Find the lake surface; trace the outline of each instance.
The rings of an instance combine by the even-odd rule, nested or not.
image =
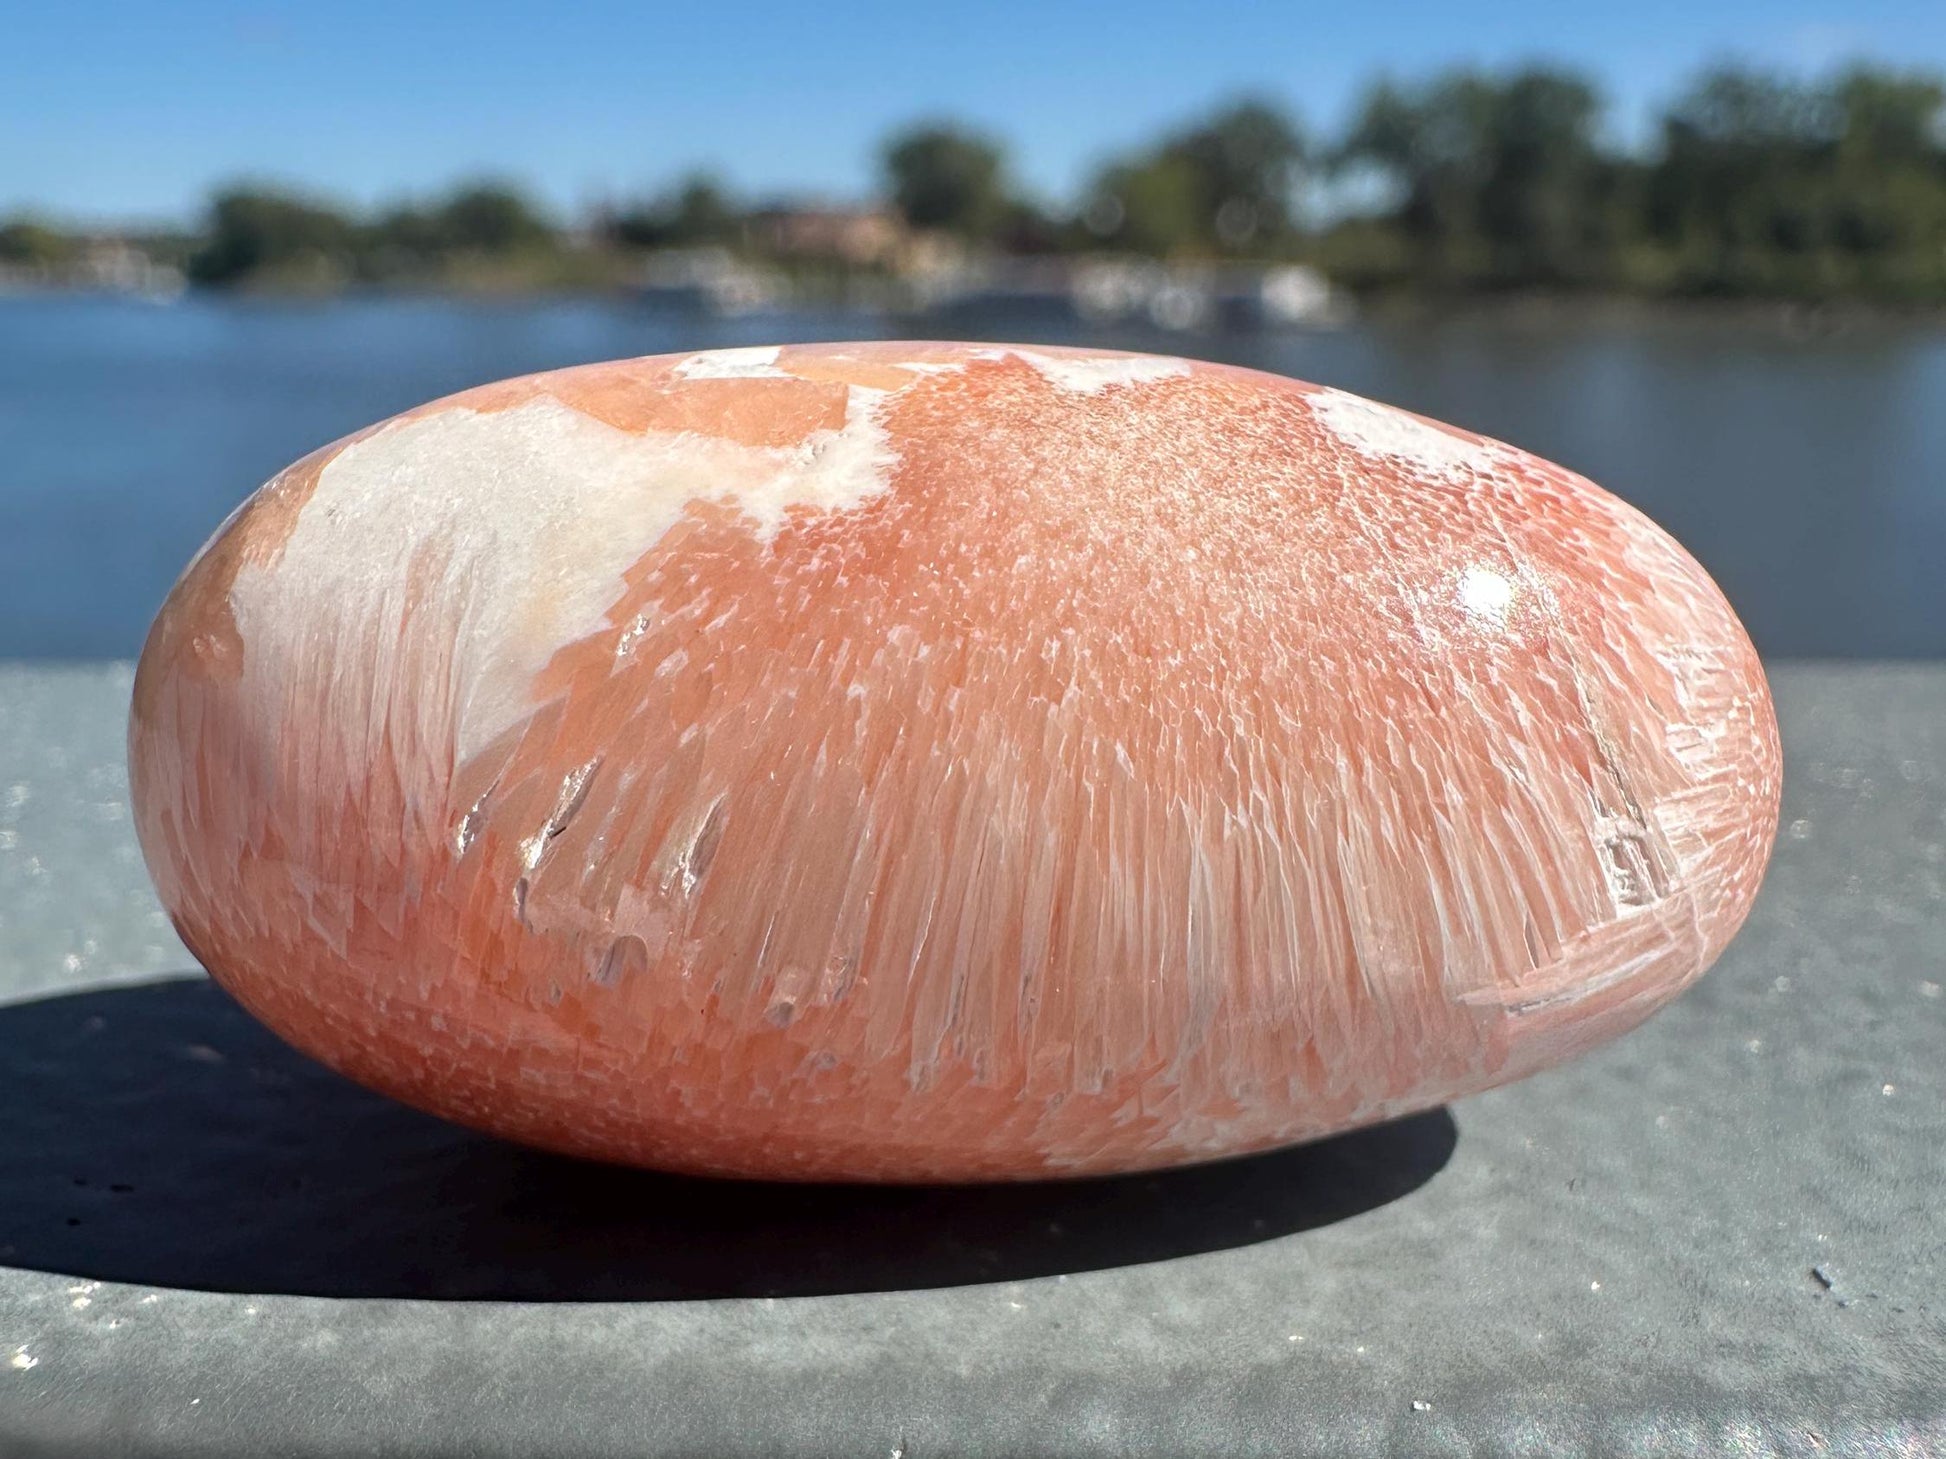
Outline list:
[[[1084,343],[1207,357],[1341,386],[1512,442],[1581,471],[1660,520],[1714,573],[1766,655],[1922,658],[1946,655],[1946,331],[1880,326],[1803,339],[1766,326],[1723,322],[1564,326],[1475,319],[1426,324],[1355,324],[1339,331],[1170,334],[1144,329],[1097,329],[1030,315],[914,325],[877,313],[801,311],[727,318],[608,301],[502,302],[385,299],[307,303],[188,299],[168,305],[92,297],[0,297],[0,658],[129,658],[176,573],[225,514],[264,478],[316,446],[398,410],[484,380],[590,360],[739,344],[931,334],[1044,343]]]

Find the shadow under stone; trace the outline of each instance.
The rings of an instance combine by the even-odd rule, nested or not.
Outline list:
[[[1280,1152],[1154,1175],[965,1188],[773,1184],[660,1175],[546,1155],[461,1129],[369,1093],[286,1047],[206,978],[194,977],[59,996],[0,1008],[0,1103],[10,1114],[0,1145],[0,1265],[139,1285],[317,1296],[585,1301],[812,1295],[934,1287],[1080,1272],[1237,1247],[1332,1223],[1398,1199],[1428,1181],[1451,1157],[1457,1128],[1443,1109]]]

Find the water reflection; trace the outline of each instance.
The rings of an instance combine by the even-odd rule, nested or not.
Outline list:
[[[1760,324],[1568,324],[1509,316],[1412,323],[1364,322],[1333,331],[1167,332],[1144,325],[1092,326],[1042,310],[965,312],[948,323],[837,309],[722,317],[605,300],[530,302],[374,299],[313,303],[189,299],[170,308],[90,297],[0,299],[0,433],[7,475],[0,483],[0,657],[131,656],[152,610],[187,557],[244,492],[308,449],[404,407],[491,378],[601,358],[772,342],[933,334],[1188,353],[1329,383],[1512,442],[1585,473],[1659,519],[1711,570],[1769,655],[1931,656],[1946,653],[1946,597],[1936,586],[1946,533],[1946,332],[1879,327],[1809,338]]]

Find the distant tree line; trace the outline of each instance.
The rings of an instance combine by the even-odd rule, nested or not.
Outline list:
[[[1579,74],[1539,67],[1500,73],[1459,70],[1408,85],[1383,79],[1369,87],[1342,136],[1316,138],[1289,112],[1263,99],[1236,102],[1102,164],[1076,197],[1051,206],[1021,189],[1000,140],[947,120],[913,125],[887,141],[879,159],[882,205],[908,230],[977,254],[1123,253],[1177,260],[1307,261],[1358,291],[1596,290],[1657,295],[1946,302],[1946,88],[1937,76],[1861,67],[1814,82],[1730,67],[1704,73],[1661,114],[1646,150],[1629,153],[1609,140],[1600,91]],[[234,187],[213,198],[200,234],[183,245],[190,277],[209,286],[447,279],[472,273],[561,278],[640,250],[713,246],[761,254],[766,235],[752,221],[786,209],[754,207],[707,174],[694,174],[655,197],[605,212],[569,233],[512,185],[475,182],[434,200],[361,215],[276,188]],[[0,227],[0,264],[56,262],[74,241],[45,225],[23,218]]]
[[[1349,283],[1436,288],[1601,287],[1659,294],[1817,298],[1946,299],[1946,91],[1937,77],[1859,69],[1820,83],[1798,82],[1737,69],[1720,69],[1702,76],[1659,118],[1657,144],[1647,157],[1628,156],[1603,145],[1600,97],[1586,80],[1567,73],[1534,69],[1499,79],[1459,73],[1416,87],[1374,86],[1333,157],[1337,167],[1369,169],[1393,190],[1394,204],[1368,217],[1343,220],[1320,240],[1322,259]]]
[[[274,273],[288,282],[385,281],[435,274],[459,260],[503,260],[511,256],[551,253],[559,245],[555,228],[537,207],[512,185],[481,181],[462,186],[432,204],[393,207],[366,218],[282,190],[243,186],[220,191],[210,203],[202,243],[188,258],[188,273],[194,281],[215,285],[236,284]]]

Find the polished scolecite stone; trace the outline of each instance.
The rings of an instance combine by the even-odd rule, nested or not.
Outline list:
[[[1705,970],[1748,912],[1774,835],[1780,770],[1770,698],[1748,638],[1701,568],[1642,516],[1572,474],[1517,450],[1340,392],[1236,369],[1142,356],[924,343],[727,351],[598,365],[492,385],[423,407],[311,455],[258,492],[193,564],[157,619],[136,680],[130,751],[138,829],[160,892],[188,946],[266,1024],[351,1077],[454,1119],[547,1147],[681,1170],[803,1177],[977,1180],[1177,1164],[1312,1138],[1508,1081],[1629,1029]]]

